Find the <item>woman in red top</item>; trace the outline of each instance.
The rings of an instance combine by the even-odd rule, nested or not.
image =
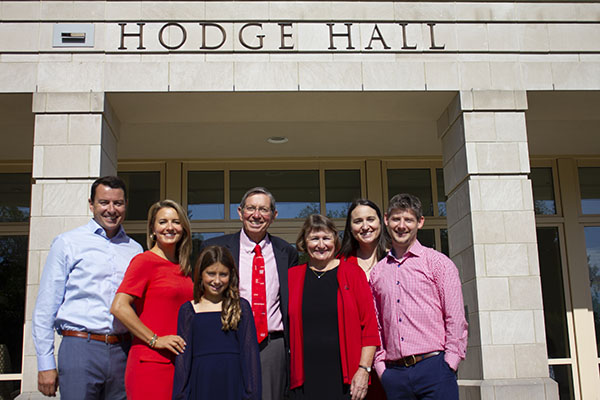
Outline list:
[[[180,306],[193,298],[193,284],[190,278],[191,268],[189,259],[192,247],[190,224],[186,214],[179,204],[171,200],[163,200],[152,205],[148,213],[147,242],[149,250],[135,257],[131,262],[127,270],[123,281],[118,290],[110,311],[135,335],[129,354],[125,375],[125,385],[128,399],[171,399],[173,382],[175,356],[184,351],[186,343],[177,333],[177,317]]]
[[[370,200],[364,199],[357,199],[349,207],[344,231],[342,244],[339,256],[340,258],[349,262],[357,264],[365,273],[368,281],[370,272],[374,265],[385,256],[389,248],[389,242],[386,230],[383,227],[383,221],[381,212],[378,206]],[[371,384],[366,399],[369,400],[386,400],[385,392],[375,371],[371,371]]]
[[[370,369],[376,346],[380,344],[372,296],[364,273],[358,266],[335,257],[339,247],[339,240],[335,226],[331,220],[320,215],[311,215],[306,220],[296,242],[298,250],[308,252],[309,260],[308,264],[292,267],[288,274],[291,366],[290,399],[330,400],[343,399],[362,400],[367,392]]]
[[[357,199],[349,206],[340,253],[340,257],[357,264],[364,270],[368,280],[370,271],[374,265],[386,255],[389,248],[389,241],[385,229],[382,229],[383,225],[382,215],[378,206],[370,200],[364,199]]]

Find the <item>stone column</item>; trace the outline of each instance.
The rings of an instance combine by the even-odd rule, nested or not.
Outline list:
[[[442,141],[449,236],[450,254],[460,270],[469,329],[469,340],[466,360],[459,366],[459,375],[461,399],[527,399],[558,399],[558,386],[549,376],[532,192],[532,186],[526,174],[530,173],[525,116],[527,106],[526,93],[522,91],[465,91],[458,94],[438,121],[438,132]]]
[[[36,300],[41,273],[52,241],[58,234],[86,223],[91,216],[88,205],[90,185],[97,177],[117,173],[117,149],[119,122],[106,100],[104,93],[83,93],[33,93],[33,111],[36,115],[34,133],[32,202],[31,207],[26,304],[26,316],[24,337],[22,394],[19,398],[37,398],[37,362],[31,334],[31,319]]]

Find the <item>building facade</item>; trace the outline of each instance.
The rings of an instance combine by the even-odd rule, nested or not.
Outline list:
[[[422,197],[427,221],[419,240],[450,255],[460,270],[469,325],[469,347],[458,373],[461,399],[597,399],[600,395],[600,4],[596,2],[367,2],[44,1],[36,1],[0,1],[0,254],[1,276],[0,398],[37,398],[37,365],[31,335],[31,315],[44,262],[53,237],[90,219],[87,203],[90,183],[98,176],[118,173],[130,186],[130,209],[125,229],[143,244],[147,207],[165,196],[183,203],[191,217],[196,245],[205,238],[239,229],[235,209],[245,188],[262,184],[272,189],[278,201],[279,217],[271,229],[293,243],[306,214],[324,212],[342,226],[348,202],[362,195],[385,207],[390,196],[404,190]]]

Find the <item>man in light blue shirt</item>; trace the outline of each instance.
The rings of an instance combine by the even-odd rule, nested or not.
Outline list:
[[[53,242],[44,267],[35,308],[33,313],[32,332],[38,363],[38,390],[47,396],[55,396],[60,381],[60,397],[65,400],[100,399],[126,399],[124,384],[124,375],[130,339],[126,329],[110,312],[112,301],[131,259],[142,251],[141,246],[126,235],[121,225],[125,217],[126,207],[126,187],[122,180],[114,176],[98,178],[92,185],[89,205],[94,218],[87,224],[57,236]],[[54,357],[54,329],[63,337],[58,353],[58,371]]]

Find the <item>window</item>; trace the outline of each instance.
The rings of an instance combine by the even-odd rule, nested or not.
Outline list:
[[[447,196],[445,195],[444,180],[443,173],[443,169],[439,168],[436,168],[436,172],[437,194],[437,202],[438,212],[439,216],[446,216],[446,208]]]
[[[0,326],[3,326],[0,330],[0,374],[15,373],[21,373],[21,367],[25,298],[28,242],[28,236],[22,235],[9,235],[0,237]]]
[[[245,171],[235,170],[230,172],[230,217],[237,216],[237,209],[244,193],[250,188],[260,186],[266,187],[275,196],[278,218],[282,219],[299,218],[306,218],[309,214],[320,213],[320,197],[319,170],[273,170]]]
[[[325,163],[319,163],[315,169],[306,169],[307,162],[285,164],[287,168],[269,169],[243,169],[244,163],[232,163],[231,168],[214,169],[214,164],[206,170],[192,164],[184,166],[184,173],[187,178],[185,189],[188,213],[196,230],[200,229],[206,232],[218,229],[217,220],[226,220],[219,226],[228,228],[233,222],[239,219],[237,210],[244,193],[252,187],[264,187],[275,196],[278,215],[277,222],[282,224],[282,220],[302,220],[311,214],[318,213],[325,214],[332,218],[346,218],[347,209],[352,201],[362,195],[363,187],[361,166],[356,164],[356,168],[347,168],[345,163],[340,169],[336,163],[331,163],[331,168]],[[196,224],[201,221],[208,221],[201,227]],[[206,227],[212,228],[206,231]]]
[[[400,193],[409,193],[417,196],[421,201],[424,216],[434,216],[432,195],[431,174],[430,169],[387,169],[388,190],[389,198]]]
[[[194,267],[194,264],[198,258],[200,254],[200,247],[205,240],[224,235],[224,232],[193,232],[192,235],[192,252],[191,257],[192,267]]]
[[[529,176],[532,183],[533,196],[534,200],[534,209],[536,215],[552,215],[556,214],[556,205],[554,191],[554,187],[552,169],[551,167],[533,167]]]
[[[188,203],[187,205],[188,215],[191,220],[202,220],[225,219],[224,210],[224,171],[188,171]]]
[[[361,197],[360,170],[325,170],[326,194],[326,215],[331,218],[346,218],[348,209],[353,200]]]
[[[570,357],[564,290],[563,271],[559,242],[559,235],[558,228],[554,227],[537,227],[538,250],[544,310],[545,323],[547,340],[547,349],[549,358],[566,358]]]
[[[31,196],[31,179],[30,166],[26,165],[18,166],[5,166],[8,171],[0,174],[0,221],[2,228],[0,232],[0,327],[0,393],[0,398],[13,398],[20,393],[21,382],[18,374],[22,373],[23,339],[23,327],[25,319],[25,303],[27,272],[28,238]]]
[[[0,173],[0,222],[28,222],[30,216],[31,182],[31,173]]]
[[[127,220],[147,220],[148,211],[150,206],[161,199],[160,180],[160,171],[141,171],[129,172],[119,171],[118,175],[126,183],[128,199]]]
[[[600,214],[600,167],[579,167],[578,169],[582,214]]]
[[[390,198],[399,193],[408,193],[416,196],[421,200],[425,223],[424,228],[419,231],[417,237],[421,244],[435,249],[449,256],[449,247],[446,217],[446,205],[447,199],[444,186],[444,174],[439,162],[407,161],[390,161],[382,163],[385,188],[384,194],[388,203]]]
[[[593,227],[584,227],[586,243],[587,257],[589,273],[589,277],[592,300],[596,337],[597,349],[600,358],[600,226],[595,226]]]

